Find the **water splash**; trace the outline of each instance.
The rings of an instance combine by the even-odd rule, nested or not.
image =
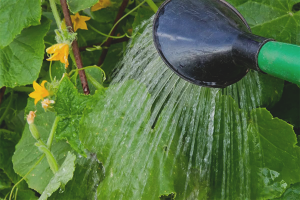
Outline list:
[[[96,152],[99,159],[104,165],[106,175],[104,181],[98,186],[98,199],[154,199],[161,198],[176,194],[176,199],[252,199],[258,196],[259,184],[257,170],[262,164],[259,159],[262,155],[258,136],[254,136],[249,141],[249,123],[256,121],[257,112],[250,112],[263,104],[263,89],[260,76],[257,72],[251,72],[241,81],[224,89],[213,89],[196,86],[181,79],[170,70],[165,65],[158,55],[152,41],[152,24],[151,19],[143,24],[145,30],[135,41],[134,46],[127,51],[122,62],[120,62],[111,85],[105,94],[96,94],[93,107],[86,112],[82,123],[81,140],[90,151]],[[258,157],[255,161],[249,159],[254,155]],[[251,154],[252,149],[256,150]],[[258,126],[254,123],[253,127]]]

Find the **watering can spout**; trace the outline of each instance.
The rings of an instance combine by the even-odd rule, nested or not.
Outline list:
[[[300,83],[300,62],[293,61],[292,67],[286,67],[288,64],[281,65],[288,59],[295,59],[289,52],[296,50],[300,56],[300,47],[293,45],[276,42],[272,39],[262,37],[252,34],[249,26],[241,14],[233,7],[223,0],[167,0],[159,9],[155,17],[153,27],[153,35],[154,43],[159,54],[165,63],[177,74],[182,78],[195,84],[202,86],[218,88],[224,88],[239,81],[248,73],[249,69],[265,72],[270,74],[292,82]],[[276,58],[272,57],[268,50],[277,51]],[[285,58],[277,61],[278,55],[283,53]],[[275,66],[276,70],[271,70],[272,66]],[[277,49],[273,49],[276,45]]]

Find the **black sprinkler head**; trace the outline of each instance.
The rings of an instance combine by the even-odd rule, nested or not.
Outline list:
[[[235,83],[241,79],[248,73],[249,69],[260,71],[258,66],[257,59],[258,54],[261,48],[269,39],[251,34],[250,29],[246,21],[238,11],[228,3],[222,0],[167,0],[159,9],[154,19],[153,34],[155,45],[160,55],[166,64],[177,74],[182,78],[197,85],[218,88],[223,88]]]

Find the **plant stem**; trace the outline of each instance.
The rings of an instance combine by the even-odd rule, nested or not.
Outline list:
[[[45,41],[44,42],[44,43],[49,45],[52,46],[53,44],[49,42]]]
[[[51,82],[53,82],[52,73],[52,68],[51,70],[52,66],[52,61],[50,61],[49,72],[49,74]]]
[[[123,15],[124,12],[128,4],[129,0],[123,0],[123,1],[119,9],[118,13],[114,22],[114,25],[109,34],[107,35],[112,36],[115,34],[115,33],[118,23]],[[100,57],[97,65],[100,66],[103,64],[108,52],[108,47],[107,49],[103,49],[103,50]],[[112,40],[112,38],[106,38],[106,43],[105,41],[104,46],[109,47],[110,47]]]
[[[55,19],[56,23],[59,29],[61,26],[61,21],[56,5],[55,0],[49,0],[51,9]]]
[[[60,116],[56,116],[54,123],[53,123],[51,131],[47,141],[47,146],[50,151],[51,149],[52,144],[56,129],[57,129],[58,123],[60,119]]]
[[[10,195],[9,200],[11,200],[12,195],[15,187],[27,177],[31,172],[42,160],[45,156],[45,154],[43,154],[40,158],[34,165],[25,175],[26,176],[22,176],[24,177],[18,181],[13,187],[10,193]]]
[[[125,35],[127,34],[125,34],[121,36],[114,36],[108,35],[104,33],[103,33],[92,26],[93,25],[88,24],[87,26],[97,33],[106,37],[115,39],[119,39],[127,36]]]
[[[66,0],[60,0],[64,16],[67,27],[70,27],[71,31],[74,32],[72,23],[69,10],[67,5]],[[72,48],[74,55],[77,67],[78,69],[83,68],[83,66],[79,50],[78,44],[76,39],[75,39],[72,44]],[[83,89],[83,90],[86,95],[90,93],[86,76],[84,71],[79,71],[79,74]]]
[[[155,3],[151,0],[146,0],[146,1],[152,10],[156,13],[158,9],[158,8]]]
[[[87,79],[98,89],[96,90],[104,89],[104,86],[100,84],[97,80],[88,73],[86,73]]]
[[[13,92],[12,90],[10,97],[9,102],[5,110],[0,119],[0,125],[1,125],[4,119],[7,114],[9,109],[10,109],[13,99]]]
[[[17,198],[18,189],[17,187],[15,195],[15,199],[14,200],[18,199]]]
[[[19,86],[21,87],[17,87],[13,88],[13,91],[21,92],[30,93],[34,91],[35,90],[31,87]]]
[[[112,40],[111,45],[114,44],[126,42],[130,39],[127,37],[122,37],[124,38],[116,39]],[[94,46],[99,46],[103,43],[97,43],[97,44],[85,46],[79,48],[80,51],[84,51],[88,48],[90,48]]]

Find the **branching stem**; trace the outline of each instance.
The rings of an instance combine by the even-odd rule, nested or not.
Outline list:
[[[49,0],[51,9],[55,19],[56,23],[59,29],[61,26],[61,21],[56,5],[55,0]]]
[[[73,32],[74,32],[72,23],[69,10],[67,5],[66,0],[60,0],[64,16],[67,27],[70,27],[72,33]],[[72,44],[72,48],[74,55],[76,64],[79,69],[83,68],[83,66],[82,62],[78,45],[77,40],[75,39]],[[86,76],[84,71],[80,71],[79,74],[83,89],[83,90],[86,95],[90,93]]]
[[[121,36],[114,36],[108,35],[104,33],[103,33],[92,26],[93,25],[88,24],[87,26],[94,31],[99,34],[104,36],[108,38],[119,39],[127,36],[125,35],[127,34],[125,34]]]

